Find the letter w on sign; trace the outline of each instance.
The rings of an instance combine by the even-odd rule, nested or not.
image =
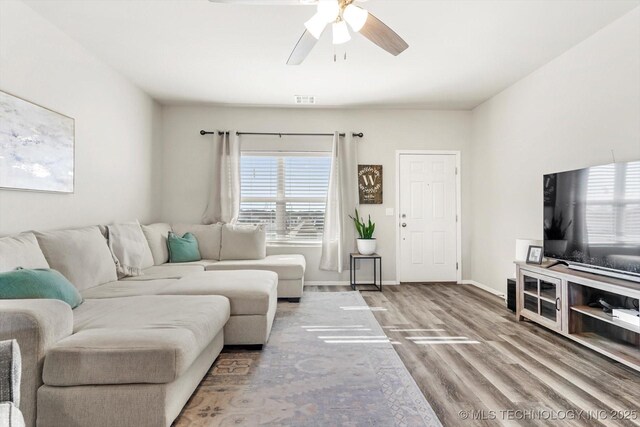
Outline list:
[[[373,175],[364,175],[362,176],[364,183],[364,185],[367,186],[373,186],[374,184],[374,179]]]

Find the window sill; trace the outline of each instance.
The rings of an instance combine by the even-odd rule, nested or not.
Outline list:
[[[293,241],[291,242],[267,242],[267,247],[280,248],[297,247],[295,248],[306,247],[312,248],[317,247],[322,247],[322,242],[297,242]]]

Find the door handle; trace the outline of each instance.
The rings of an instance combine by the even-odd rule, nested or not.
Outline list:
[[[407,226],[407,224],[406,223],[402,223],[401,225],[403,228]]]
[[[558,311],[560,311],[560,298],[558,298],[560,297],[556,298],[555,304],[557,312]]]

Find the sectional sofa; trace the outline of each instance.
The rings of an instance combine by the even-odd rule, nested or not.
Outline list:
[[[275,314],[278,298],[300,299],[306,262],[300,255],[266,256],[263,235],[228,225],[211,226],[154,224],[141,227],[149,250],[144,261],[143,275],[118,279],[113,256],[107,243],[103,227],[96,226],[70,230],[25,233],[0,239],[0,272],[22,268],[52,268],[63,274],[81,293],[85,301],[73,310],[66,302],[50,299],[26,300],[0,300],[0,339],[16,339],[22,350],[21,408],[27,425],[50,426],[166,426],[171,424],[225,345],[262,345],[267,342]],[[169,264],[166,237],[169,231],[196,234],[203,260],[179,264]]]

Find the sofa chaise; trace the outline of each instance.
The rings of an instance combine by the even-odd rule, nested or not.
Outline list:
[[[145,275],[133,278],[129,280],[144,280],[160,278],[180,278],[193,272],[204,271],[239,270],[258,270],[271,271],[278,274],[278,298],[299,301],[303,293],[306,264],[304,256],[297,254],[266,255],[266,245],[264,233],[251,231],[242,232],[243,226],[239,228],[223,224],[201,225],[157,223],[142,227],[153,255],[154,266],[144,271]],[[203,259],[195,262],[174,264],[169,262],[169,255],[166,242],[168,233],[173,231],[180,236],[188,232],[195,234],[199,242],[209,242],[200,247]]]

